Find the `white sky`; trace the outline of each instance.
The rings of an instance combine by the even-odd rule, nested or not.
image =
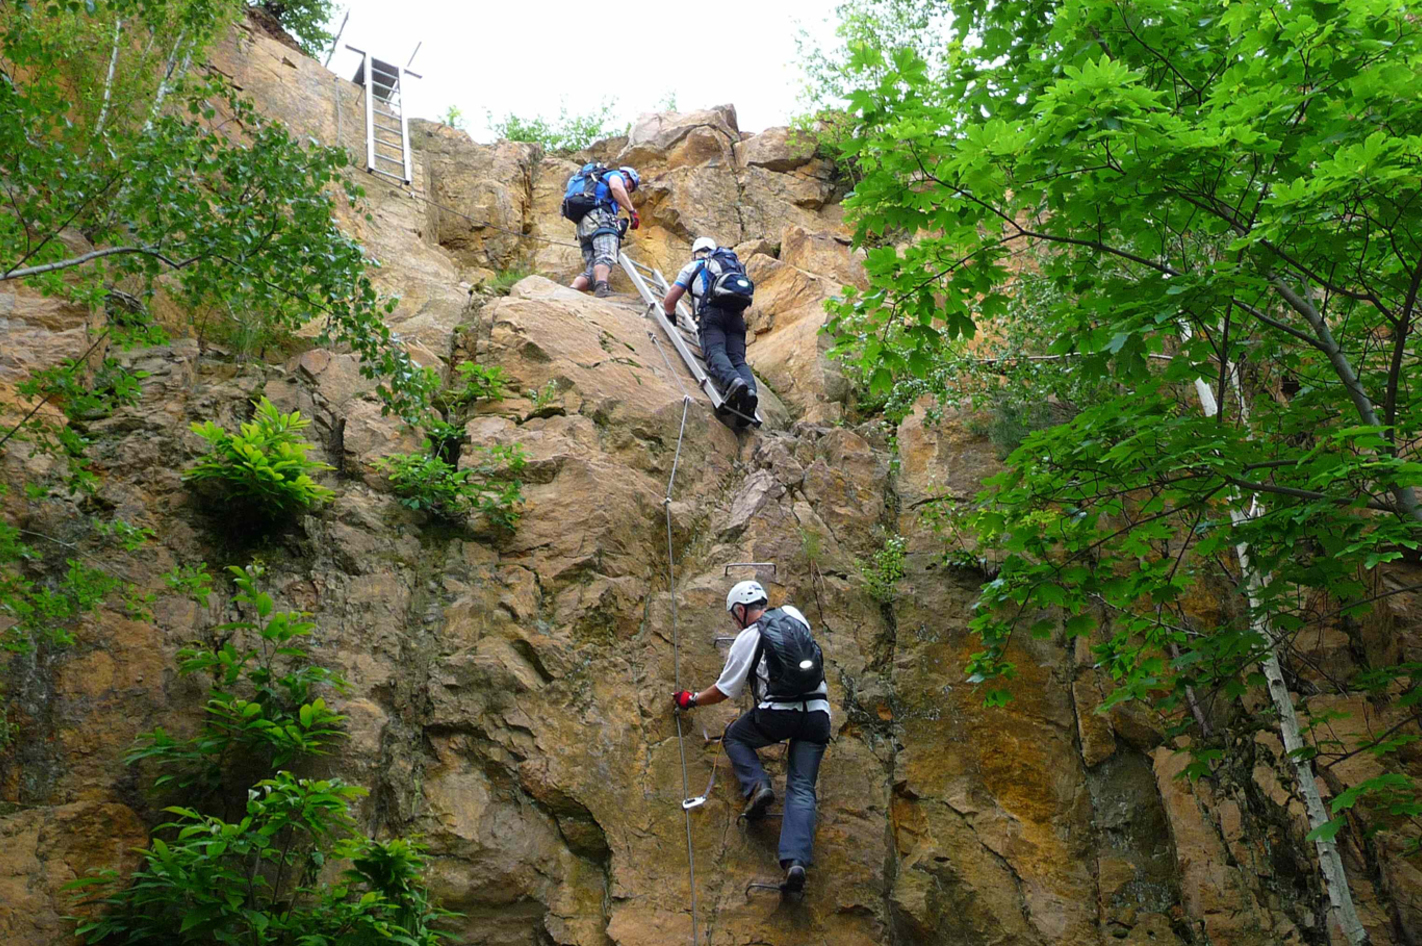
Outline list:
[[[707,2],[628,0],[598,3],[547,0],[346,0],[351,16],[329,68],[350,79],[359,59],[343,47],[348,43],[391,63],[404,64],[419,42],[423,42],[411,68],[425,78],[410,80],[405,99],[410,117],[437,118],[451,104],[462,110],[466,126],[476,140],[489,141],[486,109],[498,119],[511,112],[523,117],[556,117],[562,103],[573,113],[593,112],[604,100],[612,103],[618,126],[643,112],[663,109],[672,94],[681,112],[728,102],[736,105],[740,128],[750,132],[785,123],[796,111],[802,80],[796,61],[796,39],[802,27],[825,43],[833,38],[832,0],[714,0]],[[329,27],[333,33],[339,28],[343,11]]]

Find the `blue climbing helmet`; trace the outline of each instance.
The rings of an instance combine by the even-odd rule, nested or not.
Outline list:
[[[640,177],[637,171],[633,168],[629,166],[622,166],[616,169],[630,181],[632,190],[637,190],[640,186]]]

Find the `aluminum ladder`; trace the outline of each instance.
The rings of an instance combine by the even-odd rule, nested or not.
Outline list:
[[[707,373],[697,340],[690,333],[690,326],[695,324],[689,307],[684,300],[677,303],[678,325],[674,326],[667,320],[661,304],[670,287],[660,270],[646,266],[632,259],[624,251],[619,254],[619,264],[647,306],[646,316],[655,323],[669,340],[697,384],[711,402],[718,416],[731,415],[748,421],[756,427],[762,426],[763,418],[758,410],[753,417],[746,417],[728,405],[714,382]]]
[[[365,51],[346,44],[347,49],[360,55],[363,61],[354,81],[363,85],[365,104],[367,171],[408,186],[413,186],[413,163],[407,121],[402,100],[406,77],[423,78],[420,74],[375,58]]]

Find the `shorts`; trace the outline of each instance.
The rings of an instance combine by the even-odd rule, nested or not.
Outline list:
[[[617,266],[620,252],[620,238],[616,214],[603,210],[595,210],[584,217],[577,230],[581,250],[585,263],[584,276],[591,281],[594,277],[593,269],[596,265]]]

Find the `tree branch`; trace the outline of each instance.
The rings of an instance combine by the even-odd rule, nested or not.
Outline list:
[[[1364,425],[1381,426],[1372,402],[1332,334],[1328,325],[1316,308],[1276,275],[1271,282],[1288,304],[1308,321],[1317,338],[1316,347],[1327,356],[1335,372],[1347,391]],[[1389,483],[1389,490],[1403,513],[1422,523],[1422,511],[1412,487]]]
[[[1395,425],[1397,396],[1402,367],[1411,327],[1411,318],[1422,281],[1422,258],[1414,268],[1408,292],[1396,328],[1384,402],[1384,422],[1390,428],[1387,435],[1394,443],[1394,454],[1396,451],[1395,432],[1391,429]]]
[[[73,267],[107,256],[137,254],[150,256],[158,259],[174,269],[181,269],[203,258],[202,256],[196,256],[180,261],[175,261],[154,247],[140,246],[136,247],[115,247],[92,251],[70,259],[21,269],[13,269],[0,275],[0,282],[18,279]]]

